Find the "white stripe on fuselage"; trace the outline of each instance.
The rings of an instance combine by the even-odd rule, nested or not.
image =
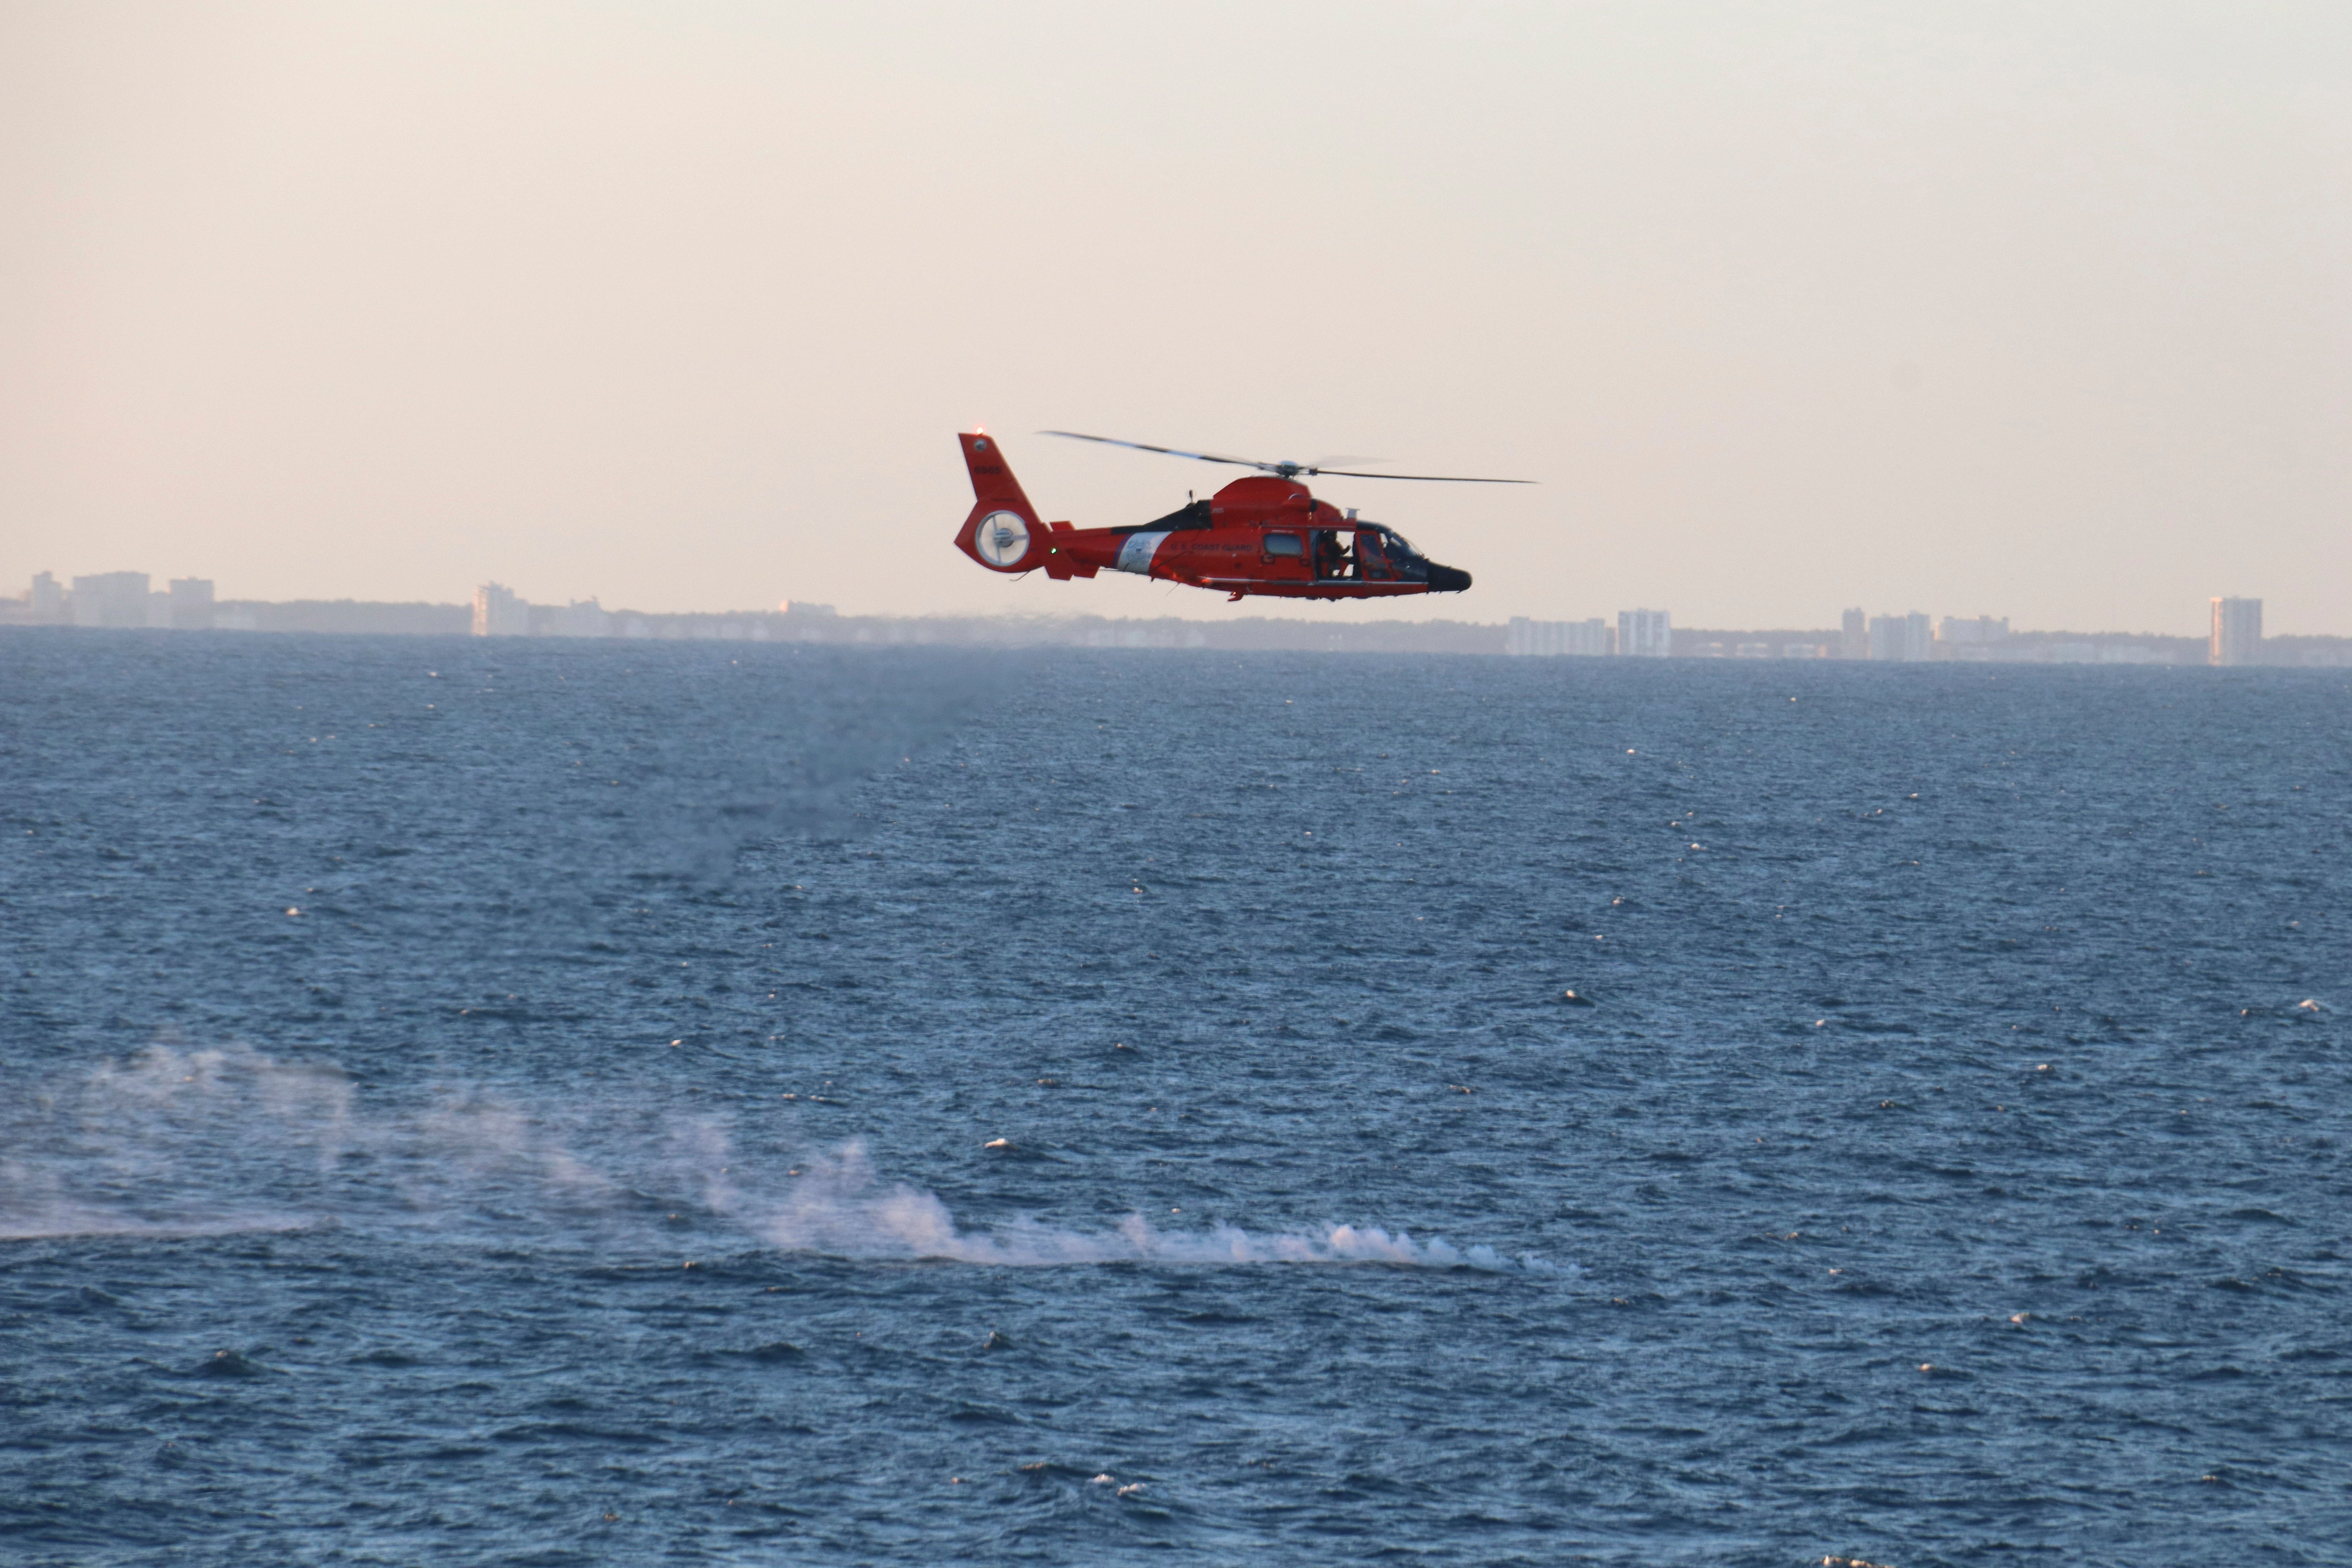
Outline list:
[[[1115,563],[1115,570],[1139,574],[1149,574],[1152,559],[1160,544],[1171,535],[1166,531],[1130,533],[1122,544]]]

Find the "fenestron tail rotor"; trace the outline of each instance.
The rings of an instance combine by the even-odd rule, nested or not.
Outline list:
[[[1319,475],[1436,482],[1534,484],[1533,480],[1481,477],[1380,473],[1325,467],[1319,464],[1287,461],[1270,462],[1181,449],[1081,433],[1053,430],[1040,433],[1203,461],[1250,468],[1286,479]],[[1354,461],[1368,460],[1360,458],[1340,458],[1323,461]]]

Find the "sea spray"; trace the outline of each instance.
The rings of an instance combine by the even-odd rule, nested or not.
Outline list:
[[[287,1230],[321,1224],[551,1245],[651,1248],[677,1224],[720,1227],[775,1247],[853,1259],[937,1259],[987,1266],[1043,1267],[1139,1262],[1202,1266],[1340,1263],[1558,1272],[1544,1259],[1348,1222],[1263,1233],[1223,1222],[1202,1229],[1162,1229],[1137,1213],[1107,1228],[1079,1229],[1022,1215],[984,1228],[965,1227],[936,1192],[879,1175],[865,1140],[853,1138],[792,1161],[740,1151],[723,1119],[640,1114],[573,1098],[542,1110],[480,1088],[446,1086],[423,1105],[372,1113],[352,1078],[333,1063],[285,1060],[248,1047],[188,1050],[159,1044],[20,1102],[3,1125],[9,1152],[0,1163],[0,1239],[101,1234],[194,1235]]]
[[[1199,1265],[1378,1263],[1418,1267],[1554,1271],[1556,1267],[1530,1255],[1510,1259],[1486,1245],[1458,1248],[1438,1238],[1420,1242],[1406,1232],[1336,1223],[1312,1230],[1259,1234],[1225,1223],[1204,1230],[1162,1231],[1139,1214],[1130,1214],[1110,1230],[1077,1230],[1020,1217],[982,1232],[963,1229],[937,1194],[878,1178],[863,1141],[853,1139],[806,1163],[790,1195],[764,1212],[739,1206],[735,1218],[776,1247],[845,1257],[945,1259],[981,1265],[1038,1267],[1139,1261]]]

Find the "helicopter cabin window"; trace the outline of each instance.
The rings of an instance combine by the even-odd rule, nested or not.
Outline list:
[[[1349,579],[1356,575],[1357,560],[1350,549],[1351,533],[1335,530],[1318,530],[1313,533],[1316,575],[1321,579]]]
[[[1265,555],[1271,558],[1301,559],[1306,552],[1299,534],[1288,532],[1267,532],[1263,537],[1263,546]]]

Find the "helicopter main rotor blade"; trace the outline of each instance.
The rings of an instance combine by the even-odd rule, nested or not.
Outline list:
[[[1195,452],[1080,433],[1053,430],[1039,433],[1068,438],[1080,439],[1193,459],[1272,470],[1276,466],[1228,456]]]
[[[1454,476],[1435,476],[1400,474],[1384,474],[1328,468],[1307,468],[1302,471],[1311,474],[1434,482],[1454,482],[1533,484],[1539,482],[1527,479]]]
[[[1081,433],[1049,430],[1044,434],[1228,465],[1248,467],[1289,479],[1299,475],[1330,475],[1433,482],[1459,482],[1533,484],[1538,481],[1512,479],[1371,473],[1325,468],[1297,462],[1267,462],[1162,447]],[[1336,460],[1378,460],[1360,458]]]

